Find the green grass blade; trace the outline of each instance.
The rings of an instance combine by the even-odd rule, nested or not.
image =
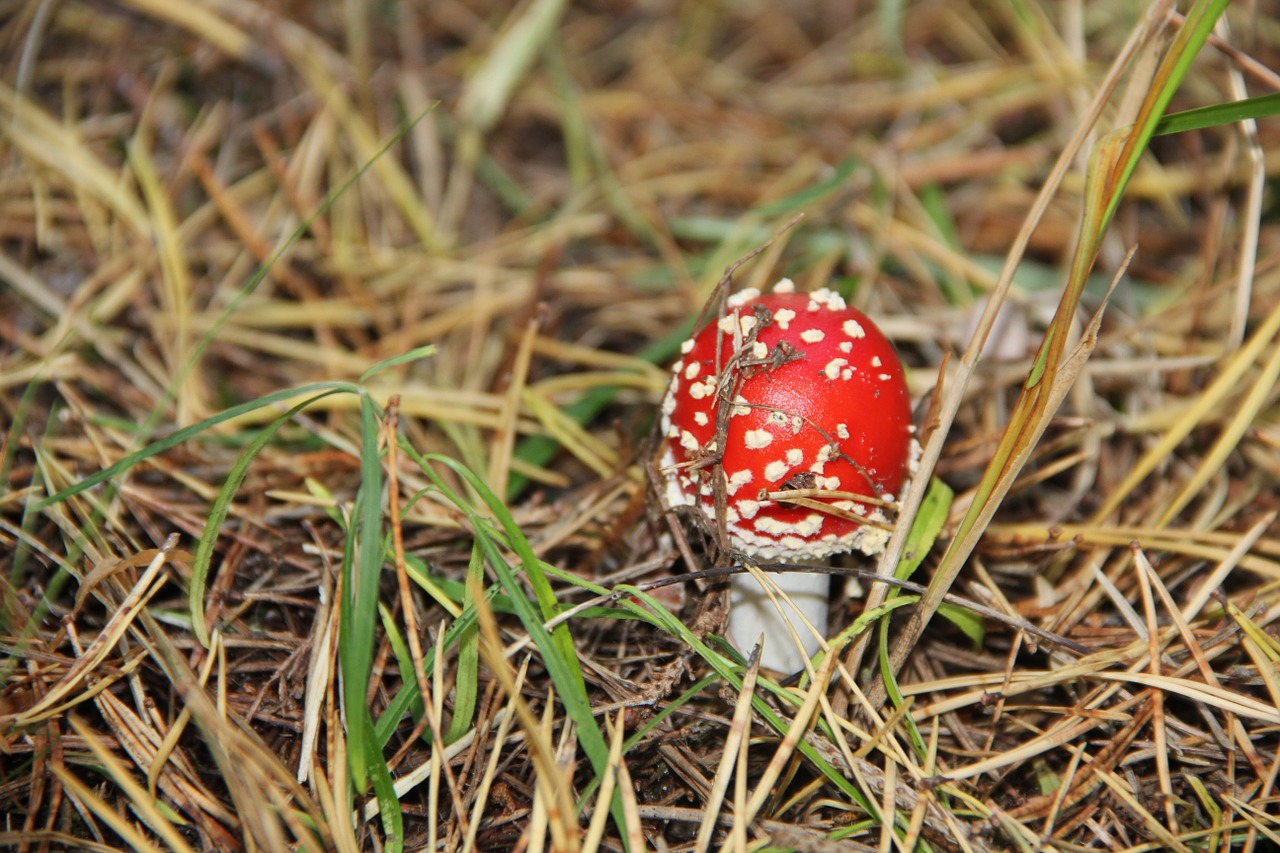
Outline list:
[[[455,741],[468,731],[472,724],[478,695],[479,647],[479,631],[473,626],[468,630],[460,631],[458,638],[458,657],[456,669],[454,710],[449,729],[444,738],[447,744]],[[468,581],[465,605],[475,611],[475,603],[471,598],[471,590],[481,588],[483,581],[483,549],[473,545],[467,576]]]
[[[549,632],[542,623],[559,615],[560,607],[540,561],[503,503],[478,476],[452,458],[436,454],[419,454],[405,443],[405,452],[414,458],[445,496],[467,515],[488,563],[509,597],[519,619],[540,653],[567,715],[575,723],[578,740],[596,775],[604,775],[610,749],[593,715],[574,644],[566,623]],[[464,480],[487,507],[506,537],[506,545],[516,554],[539,607],[528,600],[494,538],[486,533],[491,522],[454,491],[434,469],[435,463],[447,467]],[[621,830],[626,826],[620,797],[615,796],[610,810]]]
[[[401,853],[404,848],[404,834],[403,817],[398,798],[395,791],[394,779],[385,761],[381,759],[379,747],[371,725],[362,730],[361,735],[366,738],[365,749],[372,755],[378,755],[378,760],[371,761],[369,767],[373,788],[379,807],[379,812],[383,829],[383,850],[389,853]]]
[[[382,627],[393,654],[401,671],[408,671],[414,669],[410,648],[399,628],[390,609],[383,602],[378,603],[378,612]]]
[[[410,668],[402,672],[402,684],[378,719],[374,729],[379,749],[384,748],[394,735],[401,720],[407,712],[417,718],[423,711],[415,672]],[[447,628],[439,643],[423,650],[423,661],[424,671],[431,671],[435,665],[435,656],[453,647],[465,633],[476,630],[477,616],[474,605],[469,605]],[[489,590],[485,596],[492,600],[494,590]],[[430,732],[424,732],[424,737],[428,737]]]
[[[980,647],[985,637],[986,627],[981,616],[962,606],[943,601],[938,608],[938,614],[952,623],[971,641],[975,649]]]
[[[138,464],[197,436],[210,428],[235,418],[301,395],[317,394],[310,402],[332,393],[358,391],[357,385],[347,382],[319,382],[280,391],[232,407],[190,426],[183,428],[128,455],[112,465],[40,501],[34,508],[38,511],[66,500],[88,489],[103,483]]]
[[[1280,115],[1280,92],[1247,99],[1217,104],[1165,115],[1158,121],[1152,133],[1154,137],[1237,123],[1242,121]]]
[[[204,616],[204,595],[213,553],[219,534],[229,512],[231,502],[247,474],[250,465],[279,429],[296,415],[317,401],[340,391],[328,390],[297,404],[271,422],[256,435],[234,465],[211,507],[196,551],[188,593],[188,600],[193,632],[200,645],[208,647],[209,639]]]
[[[409,351],[383,360],[375,364],[362,373],[358,381],[359,385],[364,385],[370,378],[382,372],[400,365],[417,361],[430,356],[436,352],[436,347],[433,343],[412,349]]]
[[[507,537],[507,545],[519,558],[541,611],[540,628],[542,621],[553,619],[559,613],[560,605],[543,569],[544,564],[538,558],[505,506],[485,483],[470,470],[452,458],[438,454],[420,455],[406,445],[406,449],[448,498],[467,514],[478,527],[485,527],[489,522],[440,478],[430,466],[435,463],[449,468],[465,480],[485,504]],[[553,634],[560,653],[581,680],[581,674],[577,662],[577,654],[566,626],[561,625]],[[524,595],[517,589],[506,589],[520,612],[520,602],[514,599],[524,599]],[[479,540],[488,547],[488,536]]]
[[[1168,104],[1231,0],[1198,0],[1188,11],[1152,81],[1151,92],[1140,107],[1133,132],[1128,135],[1108,181],[1109,203],[1101,220],[1096,239],[1100,240],[1123,196],[1123,192]]]
[[[880,672],[888,697],[896,709],[902,709],[904,698],[897,683],[895,673],[891,664],[888,634],[890,623],[886,618],[879,624],[879,664]],[[902,718],[905,725],[913,748],[920,759],[924,760],[927,754],[927,748],[924,738],[910,713],[903,713]]]
[[[831,194],[845,189],[849,181],[862,169],[867,165],[863,158],[854,156],[846,159],[837,164],[828,177],[779,199],[754,207],[747,215],[767,220],[802,212],[811,208]]]
[[[342,607],[340,619],[339,664],[343,679],[343,703],[348,730],[349,758],[353,784],[361,791],[366,790],[381,756],[370,751],[370,745],[377,745],[371,714],[365,700],[369,685],[377,623],[377,595],[384,554],[382,503],[382,464],[378,446],[379,424],[377,406],[369,396],[361,396],[361,482],[356,500],[353,528],[355,549],[352,560],[344,561]]]
[[[623,742],[622,753],[623,758],[659,725],[702,693],[705,689],[719,680],[719,674],[712,673],[704,676],[677,698],[661,705],[658,711]],[[579,807],[590,801],[602,782],[601,776],[596,776],[584,787],[578,799]]]

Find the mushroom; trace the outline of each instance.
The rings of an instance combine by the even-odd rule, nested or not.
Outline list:
[[[801,294],[785,278],[767,295],[748,288],[728,298],[723,314],[684,343],[662,406],[664,500],[669,508],[694,507],[727,536],[728,547],[739,556],[759,562],[815,562],[850,550],[873,556],[884,549],[888,536],[889,510],[906,481],[913,451],[910,400],[903,370],[891,344],[864,314],[846,305],[842,297],[828,288]],[[820,635],[826,634],[829,578],[824,573],[788,572],[769,576],[786,595],[777,606],[752,574],[736,574],[731,583],[729,638],[744,651],[764,633],[763,666],[786,673],[798,671],[821,643],[797,616],[802,615]],[[792,624],[804,647],[795,644],[787,624]]]

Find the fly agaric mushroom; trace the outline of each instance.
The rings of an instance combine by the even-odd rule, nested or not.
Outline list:
[[[888,536],[888,509],[906,481],[913,450],[909,395],[902,367],[892,345],[869,319],[829,289],[799,294],[786,278],[767,296],[748,288],[728,298],[724,314],[683,344],[662,409],[664,495],[668,507],[696,507],[715,526],[723,525],[730,548],[749,559],[786,562],[819,560],[850,550],[873,556],[884,549]],[[738,574],[732,580],[729,632],[736,643],[745,648],[764,632],[763,662],[768,668],[797,672],[820,645],[793,612],[785,612],[805,646],[798,649],[779,610],[751,574]],[[825,636],[829,576],[797,572],[770,575],[800,613]]]

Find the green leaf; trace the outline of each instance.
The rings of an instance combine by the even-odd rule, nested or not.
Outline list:
[[[907,536],[907,540],[894,573],[895,578],[906,581],[913,575],[932,548],[946,522],[954,496],[953,490],[940,479],[933,478]],[[899,590],[895,588],[890,590],[889,597]]]
[[[985,636],[985,625],[981,617],[972,611],[962,606],[945,602],[940,604],[937,612],[961,630],[973,643],[975,648],[980,647]]]

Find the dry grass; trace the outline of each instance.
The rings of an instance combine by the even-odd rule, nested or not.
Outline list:
[[[1108,223],[1106,188],[1084,176],[1099,139],[1136,119],[1180,20],[1163,2],[655,3],[466,2],[306,3],[0,0],[0,423],[7,423],[0,475],[0,847],[16,849],[879,850],[1253,850],[1280,843],[1280,595],[1280,400],[1280,237],[1265,186],[1280,166],[1275,120],[1156,137]],[[648,490],[651,424],[668,360],[726,269],[800,214],[804,218],[736,274],[736,287],[792,276],[802,289],[831,284],[880,321],[909,366],[932,472],[955,491],[949,504],[920,477],[899,526],[941,527],[918,572],[925,605],[874,582],[832,604],[844,645],[787,688],[715,641],[714,577],[663,588],[651,582],[725,567],[697,536],[682,547]],[[1280,33],[1268,2],[1238,4],[1190,69],[1171,110],[1275,91]],[[944,592],[985,606],[977,642],[932,613]],[[1106,230],[1091,272],[1090,221]],[[1082,287],[1051,320],[1065,283]]]

